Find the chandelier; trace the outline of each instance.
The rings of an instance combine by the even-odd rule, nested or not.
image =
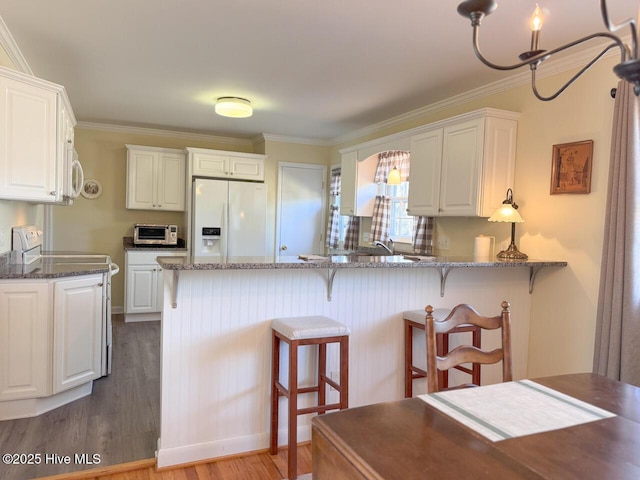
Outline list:
[[[628,19],[617,25],[612,24],[609,18],[606,0],[600,0],[601,11],[603,20],[608,32],[600,32],[591,34],[551,50],[545,50],[539,49],[539,33],[543,20],[542,13],[537,5],[531,20],[532,33],[530,50],[519,55],[520,62],[512,65],[498,65],[489,61],[482,55],[479,45],[479,29],[482,19],[494,11],[497,6],[496,2],[492,0],[466,0],[459,4],[457,10],[459,14],[470,19],[473,30],[473,50],[478,59],[491,68],[504,71],[516,69],[528,65],[531,71],[532,91],[537,98],[543,101],[550,101],[557,97],[578,78],[610,50],[617,47],[620,51],[621,60],[613,69],[617,76],[634,85],[633,89],[636,96],[640,96],[640,61],[638,54],[637,26],[635,19]],[[551,96],[542,96],[536,88],[536,70],[541,63],[553,55],[566,50],[595,38],[604,38],[612,41],[606,47]],[[628,26],[630,30],[631,48],[613,33]]]

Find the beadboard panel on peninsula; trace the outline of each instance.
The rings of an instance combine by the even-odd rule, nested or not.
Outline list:
[[[450,273],[444,298],[440,296],[440,276],[436,268],[379,268],[343,269],[335,277],[331,302],[327,300],[326,269],[200,270],[180,270],[175,309],[171,303],[174,276],[166,274],[162,330],[162,406],[158,461],[160,467],[267,448],[269,431],[270,319],[283,316],[327,315],[351,327],[350,348],[350,407],[401,399],[403,395],[403,329],[401,313],[405,310],[424,308],[428,303],[440,309],[467,302],[486,315],[499,312],[502,300],[511,302],[514,376],[518,379],[526,377],[527,368],[530,300],[528,268],[489,268],[455,269]],[[310,384],[316,355],[310,347],[301,357],[299,366],[301,385]],[[310,440],[310,415],[298,419],[299,441]],[[499,370],[483,369],[483,383],[495,383],[500,377]],[[330,349],[328,372],[333,375],[338,371],[336,352]],[[280,444],[286,443],[286,417],[281,415],[279,430]],[[417,335],[415,357],[424,356],[424,337]],[[497,337],[484,337],[483,347],[499,343]],[[424,385],[416,380],[415,393],[424,393]],[[315,399],[301,396],[301,408]],[[281,375],[288,366],[283,358]]]

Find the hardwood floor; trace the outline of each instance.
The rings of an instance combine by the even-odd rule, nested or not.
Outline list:
[[[287,449],[281,449],[276,457],[265,452],[228,458],[186,467],[156,471],[154,458],[159,434],[160,383],[160,322],[124,323],[122,315],[113,315],[113,365],[111,375],[94,381],[93,394],[37,417],[0,422],[0,453],[32,453],[65,455],[84,454],[100,454],[100,463],[91,465],[76,464],[62,465],[45,464],[26,466],[10,466],[0,462],[0,480],[25,480],[37,478],[52,480],[86,479],[93,480],[273,480],[286,478],[287,466]],[[301,445],[298,449],[298,475],[311,473],[311,445]]]
[[[40,465],[23,465],[19,466],[0,464],[0,480],[23,480],[95,468],[96,464],[83,464],[57,465],[44,462],[45,455],[70,455],[72,459],[75,454],[100,455],[100,468],[137,460],[154,458],[159,431],[160,385],[160,322],[124,323],[122,315],[113,315],[113,361],[112,374],[95,381],[92,395],[36,417],[0,422],[0,454],[11,453],[41,454],[42,458]]]
[[[84,473],[49,477],[41,480],[188,480],[278,480],[286,478],[287,468],[287,448],[280,450],[277,456],[271,456],[267,451],[247,456],[237,456],[180,468],[156,471],[154,461],[146,462],[136,462],[143,465],[122,465],[123,470],[117,469],[99,469]],[[311,444],[298,446],[298,480],[311,480]]]

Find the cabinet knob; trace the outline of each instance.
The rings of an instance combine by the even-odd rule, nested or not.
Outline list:
[[[57,191],[51,191],[50,194],[51,196],[55,196],[57,195]]]
[[[281,251],[285,251],[287,250],[287,246],[285,245],[284,244],[281,248]]]

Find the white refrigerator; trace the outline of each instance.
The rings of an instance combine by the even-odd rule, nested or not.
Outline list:
[[[266,185],[262,183],[193,178],[191,253],[194,256],[266,256],[266,225],[267,207]]]

